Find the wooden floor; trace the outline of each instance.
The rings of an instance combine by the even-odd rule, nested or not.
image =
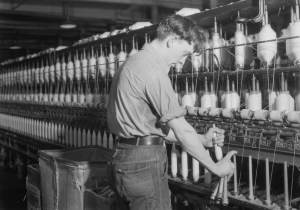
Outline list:
[[[27,181],[18,179],[17,175],[15,170],[7,168],[4,168],[3,165],[0,165],[0,210],[26,210],[27,208],[27,202],[26,197],[24,200],[24,198],[26,194],[26,182]]]

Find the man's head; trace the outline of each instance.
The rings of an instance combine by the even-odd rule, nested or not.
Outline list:
[[[170,52],[170,62],[174,64],[180,61],[180,60],[194,52],[199,52],[202,47],[202,43],[205,42],[205,35],[207,32],[197,25],[195,21],[190,18],[174,14],[169,16],[165,19],[161,21],[157,29],[157,40],[163,43],[165,43]]]

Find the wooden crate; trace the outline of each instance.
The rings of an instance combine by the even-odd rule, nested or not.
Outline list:
[[[58,150],[39,151],[40,158],[39,162],[41,174],[41,188],[43,207],[45,209],[79,210],[83,210],[84,206],[84,190],[91,188],[97,188],[102,181],[103,180],[107,180],[107,161],[111,152],[102,147],[96,146],[89,146],[72,149]]]

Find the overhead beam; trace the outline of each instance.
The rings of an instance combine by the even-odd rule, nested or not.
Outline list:
[[[13,11],[0,9],[0,16],[3,15],[12,15],[16,17],[23,17],[42,18],[60,21],[64,21],[66,18],[65,16],[52,13],[45,13],[21,11]],[[90,17],[84,18],[86,17],[82,17],[72,16],[71,18],[72,20],[78,22],[76,21],[83,22],[90,21],[90,23],[93,23],[93,21],[97,21],[97,25],[107,26],[106,25],[106,23],[112,23],[114,22],[110,19],[106,19],[110,17],[102,17],[97,18],[97,16]],[[98,22],[101,21],[103,22]]]
[[[15,26],[7,25],[1,25],[0,23],[0,28],[3,29],[7,29],[24,30],[52,30],[50,31],[57,30],[63,30],[61,31],[66,30],[59,27],[60,26],[55,27],[51,27],[37,26],[25,26],[19,25]],[[80,29],[79,28],[76,28],[68,30],[68,32],[80,31]]]
[[[145,6],[158,6],[170,8],[175,9],[180,9],[184,7],[190,7],[197,8],[201,10],[202,8],[202,1],[198,0],[188,0],[190,1],[182,0],[85,0],[85,3],[95,3],[104,4],[102,3],[111,4],[125,4]],[[82,0],[62,0],[60,1],[67,2],[82,2]]]

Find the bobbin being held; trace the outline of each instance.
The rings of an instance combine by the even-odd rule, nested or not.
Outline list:
[[[204,145],[206,147],[213,147],[213,144],[217,144],[217,145],[222,147],[224,145],[224,141],[225,135],[224,136],[225,131],[224,130],[217,127],[211,127],[204,135],[206,142]],[[215,133],[215,137],[214,135]]]

